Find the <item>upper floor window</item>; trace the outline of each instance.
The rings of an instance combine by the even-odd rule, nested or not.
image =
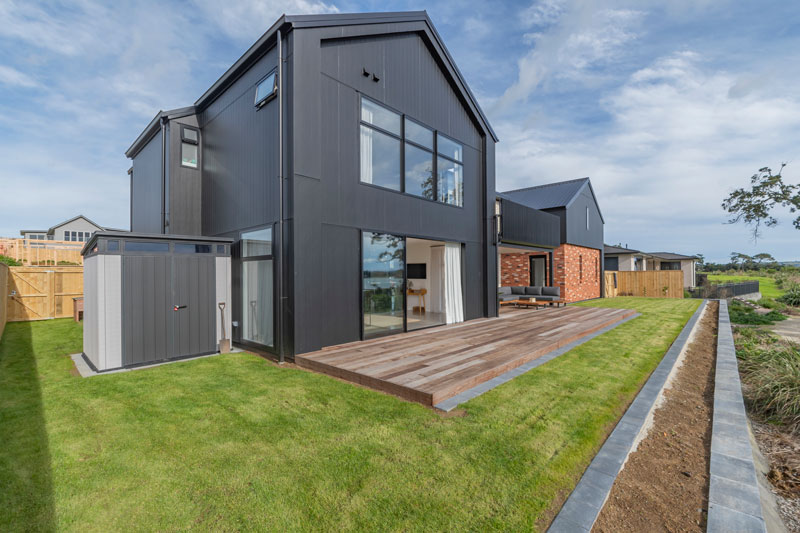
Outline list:
[[[199,134],[198,130],[181,125],[181,165],[185,167],[194,168],[198,168],[199,138]]]
[[[462,145],[407,117],[362,96],[360,108],[360,178],[362,182],[412,194],[427,199],[463,207],[463,149]]]
[[[437,153],[438,151],[437,176],[438,200],[441,202],[463,207],[463,150],[462,145],[443,136],[437,132]]]
[[[257,84],[255,98],[255,106],[260,107],[277,94],[278,88],[277,72],[275,70],[269,74]]]

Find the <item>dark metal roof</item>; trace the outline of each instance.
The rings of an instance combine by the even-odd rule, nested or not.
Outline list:
[[[611,254],[626,254],[643,253],[638,250],[621,247],[604,244],[604,252],[606,255]]]
[[[100,231],[94,233],[81,250],[83,256],[99,238],[113,238],[145,240],[164,241],[177,241],[208,242],[226,244],[231,244],[235,241],[230,238],[183,235],[161,234],[142,233],[123,231]]]
[[[690,256],[668,252],[650,252],[649,254],[655,257],[666,260],[683,260],[700,259],[696,256]]]
[[[158,113],[125,153],[128,158],[133,158],[141,149],[157,132],[162,119],[168,120],[196,113],[212,102],[257,61],[265,53],[275,45],[277,30],[287,31],[296,28],[412,22],[424,22],[435,42],[435,46],[445,64],[451,71],[457,85],[464,95],[476,118],[485,130],[497,142],[498,138],[434,26],[426,11],[359,13],[281,16],[197,101],[194,106]]]
[[[131,158],[135,157],[138,153],[160,129],[160,124],[163,119],[170,120],[192,115],[196,114],[197,111],[195,106],[180,108],[167,111],[159,111],[156,115],[135,140],[125,153],[126,157]]]
[[[589,177],[576,179],[535,186],[498,193],[499,196],[516,201],[533,208],[543,210],[569,207],[573,200],[580,194],[584,187],[589,187],[601,218],[605,222],[595,195]]]

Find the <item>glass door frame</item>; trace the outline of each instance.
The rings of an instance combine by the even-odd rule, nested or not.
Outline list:
[[[265,351],[278,356],[277,347],[279,343],[277,324],[277,301],[276,297],[278,280],[275,267],[277,258],[275,254],[275,223],[263,225],[249,228],[237,232],[237,241],[231,246],[232,266],[232,272],[239,280],[232,279],[232,304],[239,314],[238,321],[238,327],[234,328],[236,332],[235,336],[231,332],[231,340],[239,345],[257,350]],[[244,277],[244,263],[255,261],[272,261],[272,276],[273,306],[272,318],[273,346],[258,343],[243,339],[242,334],[244,317],[240,316],[242,312]],[[270,254],[258,256],[242,257],[242,235],[255,231],[269,228],[271,232],[272,244]],[[236,317],[231,309],[231,318]]]
[[[359,231],[359,277],[358,290],[360,337],[361,340],[370,340],[407,332],[407,235],[400,235],[383,231],[363,229]],[[373,234],[388,235],[401,238],[403,243],[403,253],[402,257],[403,263],[402,298],[403,319],[401,330],[390,330],[376,335],[365,339],[364,324],[364,238],[365,234]]]

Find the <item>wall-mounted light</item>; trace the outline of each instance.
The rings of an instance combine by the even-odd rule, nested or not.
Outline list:
[[[362,75],[365,77],[369,77],[370,75],[370,73],[365,69],[367,68],[362,68]]]
[[[372,75],[372,81],[374,82],[378,82],[380,79],[377,75],[373,74]]]

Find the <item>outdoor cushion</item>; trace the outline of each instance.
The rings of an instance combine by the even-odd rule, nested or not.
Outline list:
[[[501,295],[510,295],[511,293],[511,288],[506,286],[504,286],[498,288],[498,294]]]
[[[515,295],[524,295],[525,293],[525,287],[521,286],[512,286],[511,289],[511,293]]]
[[[506,295],[499,295],[497,299],[501,302],[514,300],[519,299],[519,295],[504,294]]]
[[[542,287],[542,295],[547,296],[551,296],[560,297],[560,287]]]
[[[528,295],[534,296],[538,296],[542,294],[542,287],[538,286],[528,286],[530,287],[525,287],[525,294]]]

